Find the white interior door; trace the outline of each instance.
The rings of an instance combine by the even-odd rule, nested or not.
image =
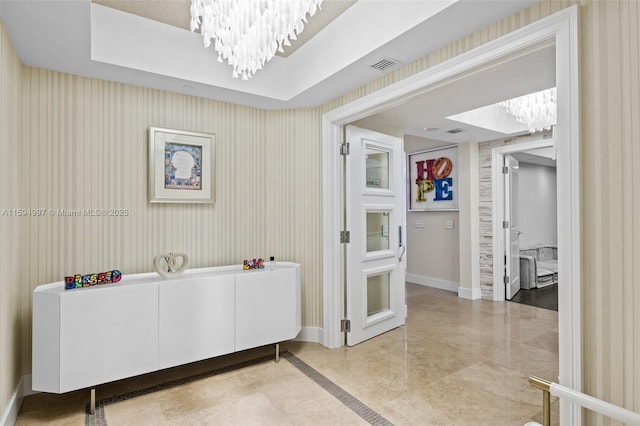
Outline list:
[[[507,300],[511,300],[520,289],[519,234],[519,179],[518,175],[519,163],[515,158],[510,155],[504,155],[504,164],[506,173],[505,178],[505,224],[507,225],[505,229],[505,283],[506,287],[505,292],[505,296]]]
[[[350,241],[346,246],[346,311],[347,317],[350,322],[350,329],[347,333],[347,345],[354,345],[404,324],[406,316],[404,250],[406,213],[405,206],[403,146],[402,139],[347,125],[346,132],[347,140],[350,145],[350,153],[346,161],[346,228],[350,233]]]

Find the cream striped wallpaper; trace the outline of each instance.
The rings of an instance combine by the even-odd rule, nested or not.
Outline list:
[[[583,141],[582,162],[583,236],[584,317],[584,345],[586,388],[592,393],[640,412],[640,262],[640,171],[640,41],[640,3],[633,0],[623,1],[602,1],[590,3],[581,9],[582,40],[580,53],[582,58],[582,133]]]
[[[22,77],[22,65],[14,50],[4,26],[0,22],[0,213],[0,266],[0,417],[3,415],[20,379],[20,336],[21,332],[20,301],[21,288],[20,284],[18,250],[21,221],[4,209],[11,209],[18,203],[20,194],[17,176],[18,170],[18,148],[20,144],[20,124]]]
[[[30,295],[36,285],[62,279],[67,274],[117,269],[126,274],[151,271],[153,256],[170,250],[188,253],[192,267],[199,267],[241,263],[245,258],[274,256],[278,259],[300,262],[303,266],[303,326],[321,326],[320,224],[321,206],[320,191],[319,134],[318,112],[312,109],[273,112],[39,69],[25,67],[21,184],[25,194],[23,205],[30,208],[57,209],[130,209],[127,217],[42,217],[21,219],[27,243],[22,253],[27,261],[22,263],[23,372],[30,372]],[[149,125],[214,133],[216,137],[216,205],[176,204],[152,204],[148,202],[147,133]]]
[[[166,250],[183,250],[193,256],[194,267],[237,262],[248,256],[275,256],[303,263],[303,326],[322,327],[322,252],[320,128],[320,115],[573,4],[580,5],[580,34],[582,117],[582,270],[583,274],[584,390],[593,395],[640,412],[640,265],[635,259],[640,256],[640,174],[634,168],[640,161],[640,64],[640,12],[636,0],[544,0],[530,8],[426,56],[316,109],[266,111],[25,67],[21,71],[3,30],[2,34],[2,150],[8,147],[20,162],[20,169],[2,170],[1,178],[20,170],[20,182],[0,192],[0,202],[15,202],[19,192],[24,194],[19,207],[100,208],[119,207],[131,209],[129,218],[33,218],[0,222],[3,232],[0,247],[3,262],[15,262],[16,246],[26,260],[15,274],[15,288],[1,280],[2,308],[6,306],[5,294],[20,309],[3,310],[0,340],[0,409],[16,385],[18,375],[30,372],[30,294],[35,285],[57,279],[69,272],[118,267],[126,273],[149,271],[152,256]],[[146,129],[151,125],[210,132],[217,134],[217,201],[216,206],[149,206],[146,201]],[[7,244],[4,231],[12,228],[15,239],[20,228],[20,244]],[[18,92],[22,84],[23,97],[5,98],[6,86]],[[7,130],[5,120],[16,122],[18,112],[24,125]],[[607,423],[592,415],[586,423]],[[9,142],[4,138],[7,131],[17,138]]]

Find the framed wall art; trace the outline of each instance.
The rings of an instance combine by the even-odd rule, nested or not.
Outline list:
[[[409,180],[408,185],[409,211],[445,211],[458,210],[458,150],[456,145],[448,147],[407,154],[407,165]]]
[[[215,164],[215,134],[149,127],[149,195],[151,203],[215,203],[215,198],[214,168]]]

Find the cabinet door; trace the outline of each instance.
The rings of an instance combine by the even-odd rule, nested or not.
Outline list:
[[[71,291],[63,294],[60,299],[60,392],[65,392],[158,370],[158,329],[157,325],[158,305],[157,283],[150,284],[124,285],[111,284],[103,288],[97,287]]]
[[[235,350],[238,351],[291,339],[297,336],[301,329],[300,300],[300,277],[298,268],[280,268],[273,270],[248,271],[236,275],[236,325]]]
[[[209,358],[233,352],[234,348],[234,275],[204,277],[159,283],[159,365],[161,369]]]
[[[60,393],[60,295],[55,293],[49,293],[45,291],[34,291],[33,296],[32,341],[32,390],[37,391]]]

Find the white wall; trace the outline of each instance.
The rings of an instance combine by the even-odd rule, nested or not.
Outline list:
[[[457,291],[459,280],[459,249],[458,212],[409,212],[407,220],[407,274],[435,280],[445,281],[456,286],[448,289]],[[454,220],[454,229],[445,229],[446,220]],[[422,222],[424,227],[417,227],[415,222]],[[412,282],[416,277],[407,277],[407,280]],[[430,284],[427,282],[416,282],[420,284]]]
[[[404,137],[403,131],[401,128],[388,126],[381,124],[374,119],[368,118],[356,121],[349,124],[357,127],[366,129],[381,133],[400,138]]]
[[[520,237],[520,247],[524,248],[536,245],[557,245],[557,221],[556,168],[526,163],[520,163],[519,174],[519,193],[520,229],[522,233]]]
[[[482,297],[480,282],[480,209],[479,196],[480,192],[479,175],[479,145],[476,141],[459,144],[459,172],[458,176],[459,214],[459,280],[458,297],[474,300]]]
[[[407,281],[457,292],[460,280],[459,261],[460,256],[459,233],[459,214],[456,210],[449,212],[407,212]],[[422,138],[410,135],[405,135],[405,152],[410,153],[450,145],[450,143]],[[446,220],[453,220],[454,229],[445,229]],[[424,223],[424,227],[416,227],[416,221]]]

